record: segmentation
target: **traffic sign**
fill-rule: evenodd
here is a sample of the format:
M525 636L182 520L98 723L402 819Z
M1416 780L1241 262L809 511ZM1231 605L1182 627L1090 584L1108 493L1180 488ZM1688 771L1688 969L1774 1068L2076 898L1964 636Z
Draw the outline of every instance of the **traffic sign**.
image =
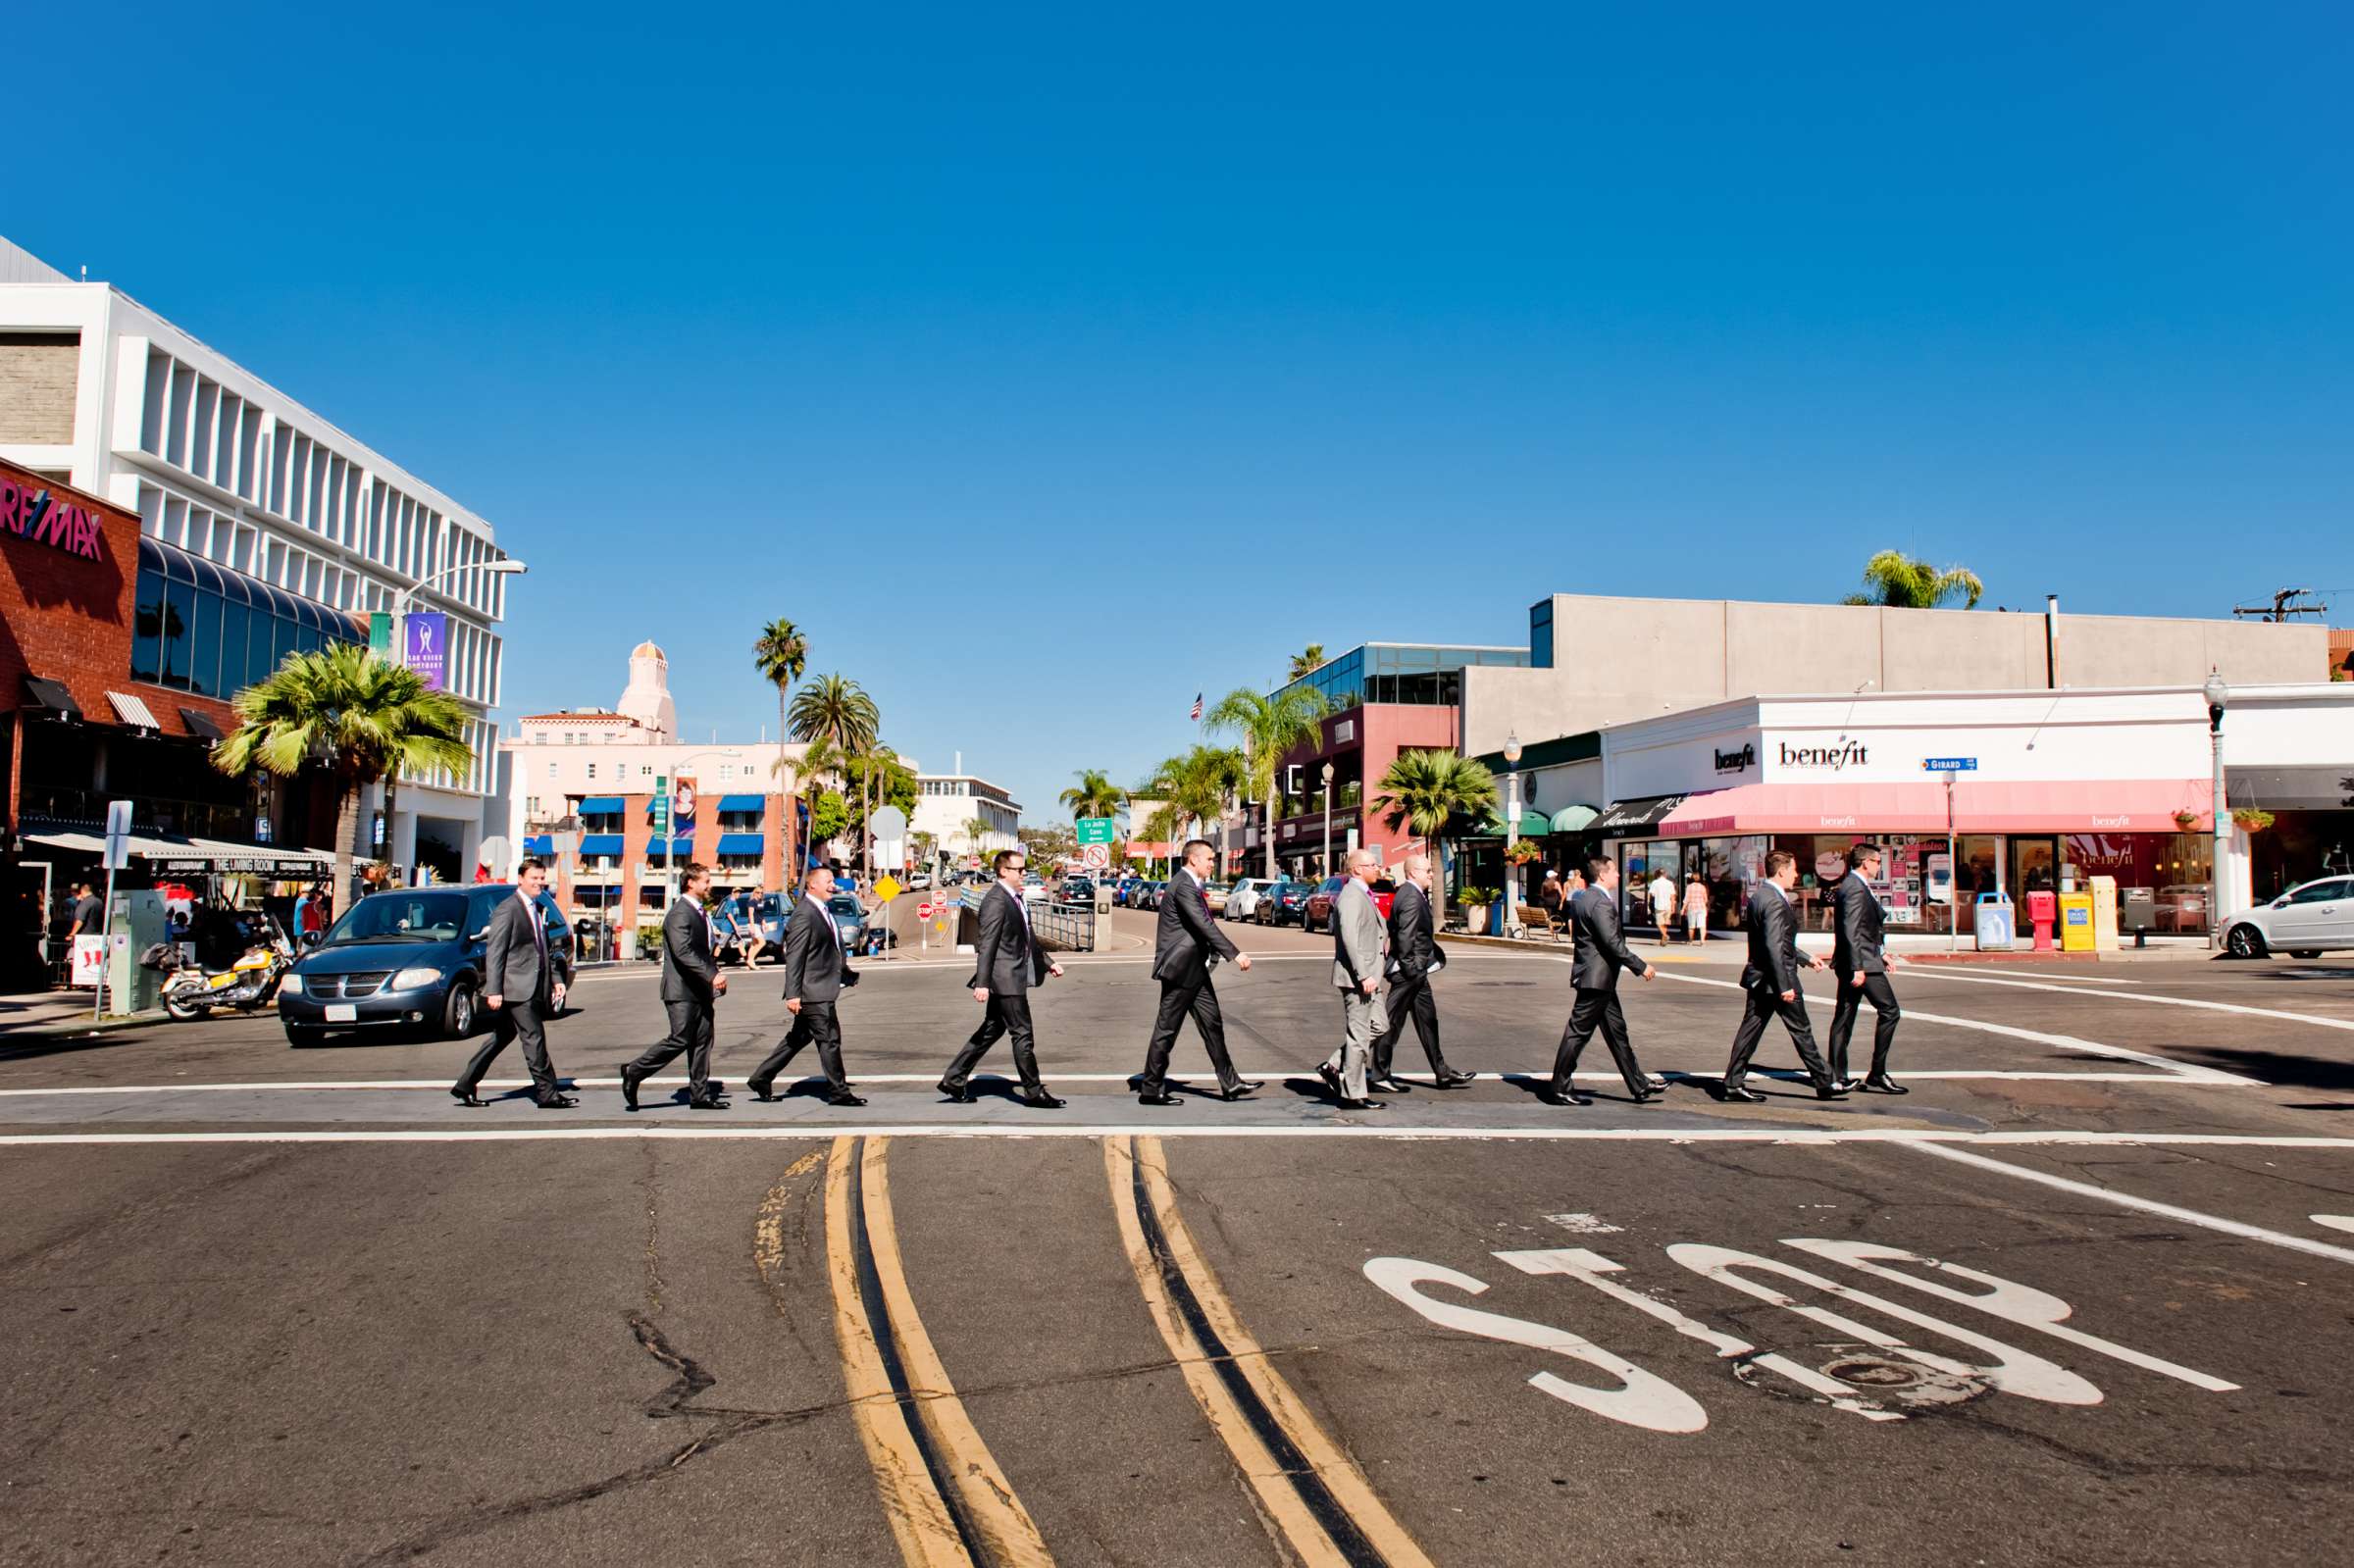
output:
M874 885L876 896L886 902L895 899L902 889L900 885L893 876L885 875Z
M930 920L934 913L934 905L929 901L918 903L917 914L919 920Z
M1081 846L1080 854L1082 865L1091 870L1104 870L1109 868L1109 845L1105 843L1088 843Z
M127 868L128 855L128 843L131 829L132 802L128 800L114 800L109 805L103 855L103 868L111 872Z
M869 819L868 825L871 835L878 840L896 839L904 835L908 823L906 813L899 808L887 804L874 812Z
M1080 846L1108 845L1114 841L1116 835L1116 823L1114 818L1081 818L1076 820L1076 841Z
M1947 758L1923 758L1923 771L1939 773L1973 772L1977 770L1977 759L1973 757L1951 757Z

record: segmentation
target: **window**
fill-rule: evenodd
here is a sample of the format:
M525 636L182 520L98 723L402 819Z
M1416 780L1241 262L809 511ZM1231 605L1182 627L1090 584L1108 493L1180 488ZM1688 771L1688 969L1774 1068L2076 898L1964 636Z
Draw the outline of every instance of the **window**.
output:
M592 782L597 778L597 765L592 761L587 764L587 779Z
M2333 901L2346 895L2349 885L2345 880L2333 880L2316 883L2295 890L2290 894L2289 902L2293 904L2310 904Z
M557 778L558 770L558 766L554 761L550 761L547 765L547 776L551 781Z
M640 777L643 778L652 776L652 766L649 764L641 764L639 771Z

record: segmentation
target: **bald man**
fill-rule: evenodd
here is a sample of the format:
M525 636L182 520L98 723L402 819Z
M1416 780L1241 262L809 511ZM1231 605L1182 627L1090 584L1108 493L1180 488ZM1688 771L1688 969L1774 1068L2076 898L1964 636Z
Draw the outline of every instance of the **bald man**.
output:
M1380 868L1368 849L1350 851L1345 866L1347 881L1333 902L1330 921L1335 940L1333 983L1342 997L1344 1012L1344 1043L1318 1069L1341 1108L1357 1111L1386 1109L1388 1102L1367 1098L1367 1073L1372 1043L1386 1024L1377 996L1383 980L1386 935L1369 887Z

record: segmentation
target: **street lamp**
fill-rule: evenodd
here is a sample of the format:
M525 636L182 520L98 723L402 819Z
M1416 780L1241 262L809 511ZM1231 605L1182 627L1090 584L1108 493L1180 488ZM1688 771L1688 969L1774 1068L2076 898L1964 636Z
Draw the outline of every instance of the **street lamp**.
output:
M435 582L463 571L476 570L498 576L523 575L529 570L527 564L513 557L500 557L489 561L453 564L421 580L411 587L403 590L396 601L394 614L406 614L415 601L417 595Z
M2211 880L2209 911L2211 948L2221 945L2224 932L2223 906L2224 867L2229 841L2226 811L2223 736L2223 722L2229 691L2219 671L2212 669L2203 688L2210 721L2212 769L2211 789Z
M1331 761L1325 761L1320 768L1323 787L1323 839L1320 876L1330 876L1330 854L1332 792L1335 770Z
M1507 893L1502 925L1506 935L1518 936L1520 930L1517 914L1519 902L1519 868L1511 860L1520 809L1519 788L1516 766L1523 753L1515 730L1509 732L1503 750L1508 772L1508 799L1506 821L1505 864L1507 884Z

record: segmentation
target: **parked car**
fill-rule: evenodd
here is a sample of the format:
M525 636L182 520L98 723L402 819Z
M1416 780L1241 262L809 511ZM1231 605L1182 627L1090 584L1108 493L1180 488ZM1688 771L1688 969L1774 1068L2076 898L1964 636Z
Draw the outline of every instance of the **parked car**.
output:
M1146 880L1140 884L1132 895L1131 907L1149 911L1157 910L1166 886L1166 880Z
M2322 878L2290 888L2267 904L2234 916L2226 929L2226 947L2234 958L2259 958L2277 950L2302 959L2317 956L2326 950L2354 948L2354 878L2340 877Z
M1268 887L1256 901L1254 916L1259 925L1278 926L1305 923L1306 905L1315 885L1303 880L1284 880Z
M1348 879L1340 876L1326 878L1309 896L1304 910L1303 927L1304 931L1330 930L1332 902ZM1369 885L1369 891L1380 915L1386 923L1389 916L1396 887L1394 881L1382 877Z
M865 912L856 895L839 892L828 896L826 908L835 922L845 950L854 954L863 952L867 932L867 921Z
M1112 902L1116 907L1135 907L1131 901L1136 888L1141 885L1144 879L1133 875L1119 877L1113 884Z
M1208 909L1214 917L1222 911L1234 885L1231 882L1219 881L1206 884L1203 888L1204 899Z
M1035 872L1025 873L1023 884L1023 897L1025 902L1044 902L1049 900L1049 892L1042 874Z
M1220 911L1227 918L1233 920L1252 920L1255 918L1256 907L1269 887L1279 884L1280 879L1274 880L1245 877L1237 880L1226 896Z
M374 893L353 903L315 946L298 961L280 986L278 1010L290 1046L317 1045L333 1030L382 1033L418 1028L447 1038L473 1035L486 1019L480 1003L486 938L492 914L516 889L512 885L488 884L460 887L435 885ZM550 899L542 896L554 979L568 986L573 979L576 936Z
M1083 877L1065 877L1062 882L1056 901L1065 904L1093 904L1095 899L1095 885L1090 879Z

